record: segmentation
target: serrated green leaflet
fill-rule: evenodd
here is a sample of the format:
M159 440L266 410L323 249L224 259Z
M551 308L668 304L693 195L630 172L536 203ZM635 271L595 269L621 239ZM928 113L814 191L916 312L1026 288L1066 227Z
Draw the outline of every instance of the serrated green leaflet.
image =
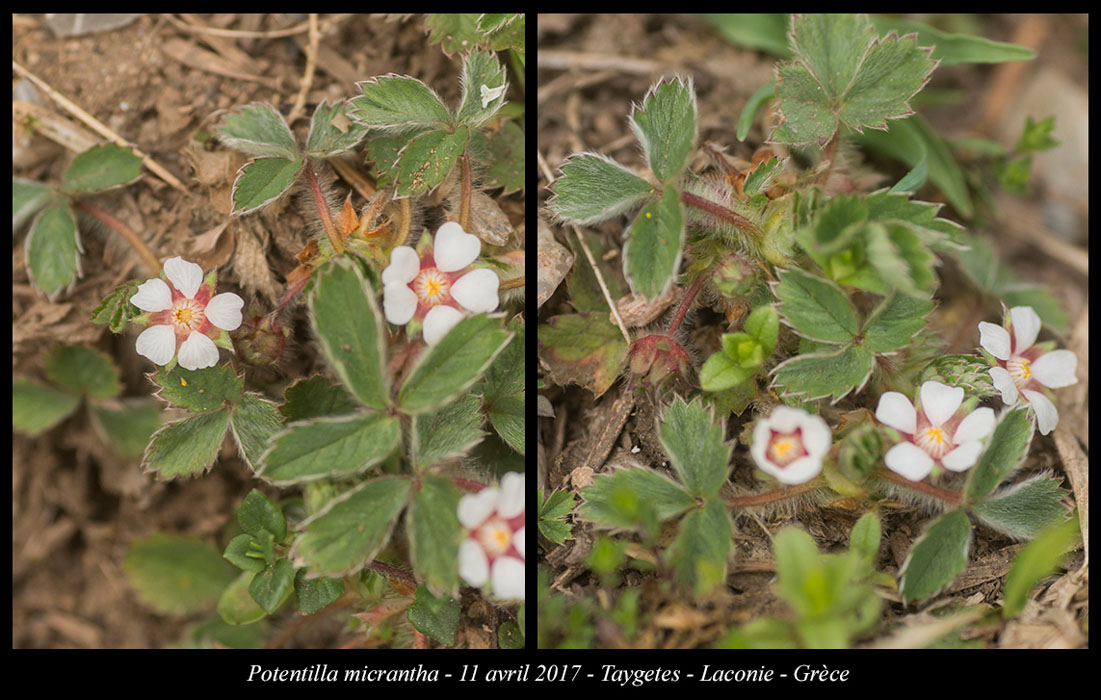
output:
M678 78L668 82L657 82L648 92L640 105L636 106L630 117L631 128L639 142L654 174L661 183L670 184L683 170L696 145L698 134L698 119L696 97L691 79Z
M309 579L305 578L306 570L301 568L295 578L295 589L300 614L308 615L319 611L338 599L345 591L344 581L339 578L331 578L321 577Z
M630 228L629 240L624 250L628 278L633 290L652 300L657 299L670 285L680 263L686 234L684 214L676 187L666 186L661 200L649 203L640 210Z
M138 457L142 456L153 434L161 425L164 413L160 405L152 399L133 399L120 402L100 402L90 403L88 407L95 427L105 442L118 454L125 457Z
M423 470L447 459L463 455L486 435L481 429L482 418L479 398L474 395L467 395L458 401L448 404L434 414L419 415L414 418L415 428L415 436L412 445L412 461L418 470Z
M580 516L606 528L634 528L640 525L640 513L635 510L641 503L652 509L659 521L667 520L696 505L696 499L679 485L668 478L643 468L617 470L608 475L597 476L592 485L583 489L581 495L584 501L577 512ZM617 497L620 491L634 495L638 499L632 508Z
M243 388L243 377L237 375L229 365L223 365L199 370L188 370L178 366L166 373L163 368L148 376L152 382L161 388L157 395L175 407L182 408L195 412L212 411L222 406L224 401L233 404L241 403Z
M473 128L477 128L492 118L505 102L507 89L507 73L492 52L476 50L464 56L460 80L462 92L455 122Z
M924 86L936 63L929 55L930 49L920 48L913 37L886 36L876 40L866 15L793 15L791 37L796 61L780 66L776 89L783 120L769 140L779 143L804 144L811 143L824 144L834 137L840 123L860 132L866 127L885 129L887 119L895 119L912 114L908 100Z
M118 376L118 371L110 359L104 354L83 346L59 346L48 354L45 361L45 372L52 381L78 395L102 399L116 397L122 389Z
M310 315L315 332L321 341L322 349L331 366L347 388L366 406L383 410L390 405L389 377L385 369L385 335L379 310L373 292L363 278L357 266L347 261L336 260L319 274L309 298Z
M552 493L543 501L543 491L539 489L539 497L542 504L539 511L538 520L538 525L540 533L549 540L561 544L571 535L571 526L563 520L573 510L575 503L574 495L567 491L556 491Z
M380 548L388 541L395 520L405 505L411 483L403 479L385 477L364 483L342 494L332 501L316 515L304 523L304 532L295 543L294 553L303 559L312 573L337 576L358 570L371 561Z
M349 112L350 117L372 129L392 133L400 133L424 127L439 129L448 125L452 117L435 92L421 81L411 77L388 74L358 84L364 94L351 99L352 108Z
M257 555L254 543L254 538L248 534L242 534L233 538L227 546L222 557L241 570L255 573L263 570L266 566L264 560Z
M428 474L423 477L420 488L413 493L405 521L410 541L411 555L414 569L436 592L457 592L458 583L458 550L462 529L457 518L456 511L460 495L450 482L434 475Z
M268 614L274 613L293 593L294 567L291 561L283 559L276 562L273 566L267 567L255 575L249 585L249 594L260 606Z
M261 158L251 162L242 167L235 181L232 195L233 203L233 214L242 215L256 210L277 199L290 189L305 164L304 157L299 156L292 159L274 158Z
M133 542L127 552L124 566L129 582L143 601L162 613L175 614L191 614L210 607L233 578L232 569L226 565L218 551L210 544L196 538L176 536L158 533Z
M325 159L354 148L367 133L367 127L357 123L350 123L344 118L347 103L342 102L332 106L323 100L317 107L313 115L307 140L306 155L311 158ZM341 130L336 124L336 120L344 119L345 129Z
M949 66L970 63L980 64L1032 60L1035 56L1035 51L1026 47L1009 43L993 41L982 37L959 33L949 33L925 24L885 15L876 15L871 20L879 35L894 31L901 35L916 33L918 45L933 47L932 58L941 61L940 65Z
M1045 528L1065 518L1068 509L1061 503L1065 493L1060 487L1058 481L1046 475L1042 474L1006 488L972 505L971 512L984 524L1015 539L1032 539Z
M408 133L399 134L394 136L383 136L373 137L368 140L367 148L368 160L375 164L379 187L389 186L392 182L394 169L401 151L409 141L417 135L420 131L413 131Z
M843 343L850 341L859 333L860 327L856 312L848 298L834 283L796 268L790 268L780 272L780 282L774 287L774 293L781 303L778 308L786 323L803 337L820 342Z
M1025 547L1018 554L1006 578L1003 590L1003 616L1007 619L1014 617L1022 612L1027 604L1030 592L1040 580L1054 571L1069 552L1068 551L1079 537L1079 523L1076 518L1068 522L1050 527L1038 536L1036 540Z
M744 193L751 196L763 191L767 189L773 177L781 171L783 162L775 157L773 157L761 163L745 178L743 189Z
M218 130L219 138L227 145L240 151L256 156L289 160L295 159L297 155L297 145L293 135L280 113L271 105L264 103L253 103L228 116Z
M91 314L91 322L99 324L106 324L113 333L120 333L125 329L131 318L143 313L129 301L137 291L140 284L136 281L129 281L124 283L107 295Z
M52 298L74 282L80 271L79 254L82 250L76 225L75 217L67 200L61 200L42 209L33 221L26 242L26 262L32 282Z
M700 509L692 510L682 521L678 535L669 550L669 559L674 571L674 578L679 585L692 590L694 595L703 595L725 582L727 562L731 546L732 523L725 507L720 500L710 500Z
M972 502L989 494L1013 471L1022 463L1026 455L1033 435L1034 423L1029 417L1027 406L1007 411L1000 419L988 443L985 451L975 466L970 469L964 491L965 501Z
M53 198L53 191L48 187L36 182L13 177L12 183L13 233L16 231Z
M743 383L755 374L755 370L742 367L739 362L721 350L711 355L700 369L699 377L701 386L705 391L714 392L724 391Z
M860 557L870 565L874 565L881 539L881 527L879 519L874 512L868 512L863 515L853 527L850 537L850 551Z
M217 610L222 619L230 625L246 625L261 619L267 615L255 601L249 593L249 586L256 573L249 571L245 571L240 574L230 585L226 587L218 601Z
M759 343L765 357L772 354L778 341L779 323L779 317L775 308L770 305L762 305L753 310L747 318L744 325L745 332Z
M724 442L724 423L714 423L712 412L704 408L700 400L687 403L678 397L664 411L658 426L659 438L674 468L690 492L702 498L713 498L725 481L730 468L731 446Z
M179 476L194 476L204 471L214 463L228 426L229 414L228 409L224 408L213 412L198 414L166 425L154 434L144 455L143 467L158 474L163 479L170 479Z
M232 408L230 426L235 440L242 457L253 471L259 470L261 454L268 448L271 437L284 428L275 403L251 392L245 392L240 403Z
M911 296L928 298L936 285L936 275L933 269L935 258L918 234L908 225L894 222L883 224L873 222L864 228L867 242L867 258L886 284L897 288Z
M77 408L80 402L78 398L25 378L18 377L13 379L12 390L13 430L34 436L61 422Z
M461 611L459 601L447 596L435 597L430 593L425 585L421 584L417 587L416 598L406 613L408 621L419 631L447 646L454 645Z
M562 174L553 184L554 195L548 203L549 209L564 220L583 225L604 221L634 209L653 194L653 189L647 181L606 156L594 153L582 153L571 156L561 167Z
M525 165L525 134L519 125L510 120L504 122L500 129L489 138L488 145L492 160L484 175L486 189L502 188L502 194L512 193L524 187L526 174Z
M487 415L494 429L504 442L521 455L525 455L525 420L526 416L525 399L521 394L499 398L488 406Z
M926 326L925 317L933 308L933 302L914 298L900 292L895 292L882 303L872 314L865 324L863 334L865 339L864 347L871 352L878 353L893 351L909 344L913 336Z
M401 432L398 420L394 417L379 413L357 415L293 423L272 440L270 449L263 455L259 476L276 484L283 485L321 478L344 476L365 470L386 458L400 443Z
M787 394L796 394L807 400L832 396L835 403L851 391L859 391L867 380L874 365L874 355L864 347L848 345L839 350L799 355L787 360L775 369L775 384Z
M342 387L319 375L298 380L285 390L285 403L279 406L279 411L288 422L310 418L351 414L359 410L359 406Z
M404 413L412 415L434 410L465 390L478 380L497 354L502 351L514 335L501 328L500 320L483 314L478 314L462 320L433 347L428 348L399 390L397 403Z
M286 536L287 529L285 519L281 510L273 501L256 489L252 489L246 496L239 507L237 513L237 520L244 532L257 537L262 529L272 534L276 540L282 541Z
M63 181L62 190L68 193L81 193L102 191L130 183L140 177L142 159L133 153L130 149L113 144L104 144L90 149L78 155L66 170Z
M939 517L913 545L902 567L900 574L900 592L906 602L933 595L949 584L966 566L971 540L972 527L965 512L958 508Z
M453 168L464 149L470 136L468 128L464 126L451 133L443 130L431 131L420 135L408 142L399 155L395 173L395 193L398 198L423 194L438 186Z
M525 388L525 333L524 324L514 320L508 324L507 329L515 333L515 337L495 359L485 373L483 381L476 390L483 394L485 401L489 403L505 396L523 393Z

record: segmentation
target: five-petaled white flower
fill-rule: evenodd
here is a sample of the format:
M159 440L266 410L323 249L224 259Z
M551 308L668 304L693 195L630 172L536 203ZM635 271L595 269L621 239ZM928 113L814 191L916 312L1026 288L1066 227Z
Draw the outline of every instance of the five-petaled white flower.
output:
M919 408L915 409L909 398L898 392L885 392L880 398L875 415L880 422L901 432L905 439L892 447L885 455L886 467L912 481L919 481L927 476L937 462L950 471L964 471L976 463L983 450L982 439L991 434L996 424L993 410L985 406L972 411L960 410L964 397L964 389L927 380L920 388Z
M822 468L822 461L832 444L832 434L828 425L821 417L810 414L802 410L784 406L777 406L769 417L758 422L754 429L751 453L760 469L787 485L803 484L818 475Z
M463 496L458 503L457 514L459 522L470 532L459 547L459 574L466 582L479 588L489 582L493 595L500 600L525 600L525 478L522 473L508 472L502 478L499 486L489 486L476 493Z
M413 320L423 321L423 338L429 346L437 344L464 316L464 311L475 313L491 312L497 309L499 280L494 271L483 268L467 270L481 252L481 242L476 236L466 233L457 222L447 222L440 226L435 235L433 245L425 248L420 255L410 246L397 246L391 253L390 264L382 272L384 313L388 322L402 326Z
M980 346L996 359L997 365L989 370L993 384L1000 393L1005 404L1014 406L1022 396L1035 410L1039 432L1044 435L1051 432L1059 421L1056 407L1044 392L1045 388L1058 388L1076 384L1077 357L1073 352L1066 350L1053 350L1035 343L1042 325L1041 319L1031 307L1020 306L1009 309L1009 320L1006 328L986 322L979 322Z
M139 335L136 342L136 351L160 366L168 365L178 355L178 364L189 370L208 368L218 363L219 355L214 339L220 337L223 331L233 331L241 325L243 301L238 295L231 293L214 294L213 283L205 282L203 272L200 266L175 256L164 263L163 274L167 282L159 278L150 279L140 285L129 301L135 306L149 313L149 321L152 325Z

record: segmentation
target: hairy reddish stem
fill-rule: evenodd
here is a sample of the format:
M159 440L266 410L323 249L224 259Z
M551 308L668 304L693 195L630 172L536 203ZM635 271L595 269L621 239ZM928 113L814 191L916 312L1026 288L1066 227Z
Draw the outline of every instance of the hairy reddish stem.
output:
M806 483L783 488L763 493L744 496L730 496L723 499L725 504L729 507L736 507L747 508L758 507L797 497L806 493L816 490L822 486L818 478Z
M107 212L81 200L72 200L73 206L98 219L116 231L134 248L154 277L160 274L162 266L158 258L133 229L123 222Z
M929 483L912 481L885 468L881 468L875 475L885 480L906 487L947 503L954 506L963 502L962 493L939 487Z
M675 315L670 323L667 333L671 336L675 333L683 321L688 311L702 287L703 282L707 274L705 269L696 279L689 289Z
M743 216L724 206L688 192L681 192L681 201L685 204L706 211L716 217L730 223L736 227L751 234L758 239L764 237L761 229L755 224Z
M344 243L333 222L331 213L313 169L313 161L308 160L305 169L306 177L320 215L324 229L336 254L342 254L345 248Z
M452 482L458 487L464 490L472 492L477 492L483 490L487 485L481 482L460 478L451 478Z
M376 560L366 565L366 568L373 570L383 575L389 579L395 579L408 584L412 587L417 587L417 582L414 575L410 570L384 563Z

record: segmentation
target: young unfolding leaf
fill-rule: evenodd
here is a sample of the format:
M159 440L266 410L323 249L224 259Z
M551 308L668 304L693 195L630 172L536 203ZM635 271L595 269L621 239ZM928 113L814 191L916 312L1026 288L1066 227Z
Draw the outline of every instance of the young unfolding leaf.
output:
M552 186L554 194L548 203L548 208L563 220L581 225L585 225L607 220L635 209L653 194L653 187L645 180L606 156L594 153L580 153L570 157L561 167L562 174Z
M291 561L285 559L281 559L256 574L249 585L249 594L260 606L268 614L274 613L294 592L293 582L295 569Z
M972 535L972 527L964 509L955 509L941 516L932 523L913 545L900 571L900 592L906 602L933 595L949 584L966 566Z
M121 333L129 323L130 319L141 314L141 310L131 304L130 300L137 291L139 285L137 281L132 280L122 284L106 296L91 314L91 322L99 324L106 324L113 333Z
M493 53L479 50L475 50L464 56L460 79L462 90L459 107L456 116L456 122L467 126L472 129L479 127L491 119L506 101L506 94L508 85L506 72Z
M353 108L349 111L349 117L373 130L396 134L424 128L439 129L450 125L451 115L435 91L421 81L411 77L388 74L358 84L364 95L350 99Z
M665 187L662 198L643 207L630 227L629 241L624 250L626 273L633 290L643 295L651 302L661 296L672 282L673 277L679 268L686 234L684 214L676 188L670 185Z
M42 209L33 220L26 241L26 263L32 283L52 298L73 284L81 272L80 255L83 251L73 212L67 200L60 200Z
M103 191L131 183L140 177L142 160L129 149L112 143L96 146L78 155L66 170L62 185L62 191L73 194Z
M783 120L771 136L772 142L795 144L815 143L822 145L834 137L841 124L857 131L867 128L886 129L886 119L897 119L912 114L909 99L924 86L937 62L929 56L933 49L919 47L914 36L900 37L892 34L876 39L867 16L847 14L809 14L792 16L790 39L796 60L779 67L776 91Z
M232 214L243 215L259 209L282 196L291 188L305 164L304 156L289 158L262 158L252 161L241 168L235 181L232 194L233 206Z
M782 171L783 161L774 157L760 163L745 179L743 187L743 192L750 197L768 189L770 183L776 174Z
M690 78L677 77L671 81L660 81L652 86L640 104L635 107L629 119L632 130L639 141L652 171L660 182L667 185L673 183L686 166L698 140L698 111L694 87Z
M258 476L279 485L283 485L318 479L345 476L366 470L387 457L400 444L400 425L395 417L379 413L367 413L326 419L317 419L293 423L271 440L269 449L263 454Z
M253 536L259 536L262 529L271 533L278 542L285 539L287 531L286 521L281 509L269 498L256 489L252 489L242 502L237 511L237 519L243 531Z
M330 105L324 99L317 107L313 115L307 140L306 153L307 157L320 159L329 158L354 148L361 141L368 131L368 127L362 124L349 122L345 115L348 103ZM342 121L345 128L341 129L337 125Z
M226 145L254 156L291 160L297 157L297 146L294 137L282 116L272 105L264 103L253 103L229 115L218 130L219 137Z
M365 482L330 501L321 511L302 523L303 533L296 541L293 550L296 558L301 558L312 574L320 575L341 576L357 571L370 562L378 551L389 539L397 516L405 506L410 487L410 481L389 476Z
M669 549L669 559L674 571L674 578L679 585L691 589L694 595L699 596L705 594L725 582L728 556L730 552L732 527L730 516L722 502L716 499L708 501L702 508L692 510L683 520L677 537Z
M539 532L548 539L559 544L563 543L571 536L571 526L564 520L575 507L575 498L569 491L561 490L554 491L544 500L543 493L540 488L539 493L540 508L538 515L538 522Z
M679 396L664 411L658 426L660 440L674 468L690 492L701 498L714 498L725 481L730 469L731 446L724 442L725 427L722 421L714 422L712 413L697 400L687 404Z
M228 426L229 412L226 407L215 411L194 415L166 425L155 433L145 452L142 468L158 473L162 479L170 479L179 476L194 476L208 469L214 462Z

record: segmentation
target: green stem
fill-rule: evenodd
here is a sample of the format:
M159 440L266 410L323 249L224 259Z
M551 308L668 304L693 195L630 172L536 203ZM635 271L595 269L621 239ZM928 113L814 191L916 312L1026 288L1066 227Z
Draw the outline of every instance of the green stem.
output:
M343 240L339 233L336 229L332 219L331 213L313 169L313 160L307 160L305 171L307 180L321 218L322 223L334 251L338 255L343 253L345 249Z

